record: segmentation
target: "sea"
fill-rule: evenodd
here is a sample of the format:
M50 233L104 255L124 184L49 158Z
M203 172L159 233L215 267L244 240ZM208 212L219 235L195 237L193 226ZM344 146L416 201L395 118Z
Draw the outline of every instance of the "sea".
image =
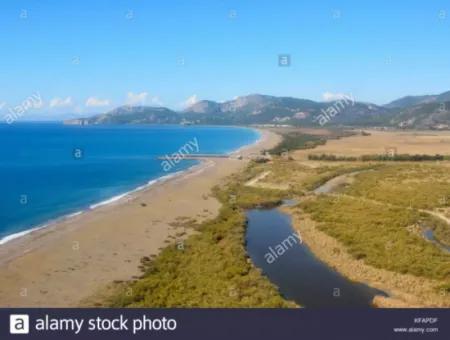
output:
M198 160L179 158L185 154L227 154L257 141L261 136L255 129L236 127L162 125L91 125L83 126L65 125L61 123L18 123L0 125L0 245L38 228L42 228L55 221L82 213L113 202L135 191L168 179L181 173L198 164ZM170 162L158 158L166 156L179 156Z

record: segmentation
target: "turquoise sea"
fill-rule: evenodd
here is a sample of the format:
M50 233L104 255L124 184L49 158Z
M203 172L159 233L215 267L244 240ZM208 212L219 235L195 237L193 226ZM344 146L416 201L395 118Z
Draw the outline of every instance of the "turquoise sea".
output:
M10 125L0 123L0 244L58 218L88 210L115 200L127 193L178 173L196 165L198 161L184 159L177 163L166 164L157 157L171 155L178 152L226 154L254 142L260 137L256 130L233 127L144 125L96 126L70 126L59 123L15 123Z

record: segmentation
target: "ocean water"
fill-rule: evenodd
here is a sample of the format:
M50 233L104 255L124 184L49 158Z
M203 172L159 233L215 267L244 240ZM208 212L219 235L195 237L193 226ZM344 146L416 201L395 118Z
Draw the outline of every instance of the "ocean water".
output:
M137 188L153 183L158 180L172 176L197 164L197 160L183 160L177 164L168 164L156 158L159 156L171 155L187 144L191 145L190 151L195 152L198 144L199 153L225 154L256 141L259 137L259 133L253 129L226 127L149 125L144 126L67 126L60 123L15 123L10 125L0 124L0 244L20 234L58 218L96 207L100 204L109 202Z

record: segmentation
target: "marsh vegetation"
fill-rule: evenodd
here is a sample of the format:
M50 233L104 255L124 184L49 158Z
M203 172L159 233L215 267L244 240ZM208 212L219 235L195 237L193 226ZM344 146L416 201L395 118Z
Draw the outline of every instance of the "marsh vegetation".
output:
M273 284L252 264L245 251L245 209L275 206L287 198L294 198L302 203L292 208L294 214L309 216L316 224L318 230L336 240L352 258L375 270L380 270L419 278L437 290L450 294L450 254L425 238L422 233L424 229L432 230L436 239L443 244L450 245L450 226L446 219L450 210L450 165L445 161L428 161L428 157L410 162L406 159L401 162L386 162L376 158L364 161L352 156L341 155L338 162L329 162L328 157L319 157L304 161L296 160L281 153L286 148L311 148L324 143L330 136L301 136L289 132L282 144L273 151L274 157L269 163L250 163L246 170L229 178L226 183L214 189L213 195L221 202L222 207L217 217L199 224L187 221L183 227L196 229L194 233L181 243L172 241L156 258L146 259L142 264L143 276L133 281L119 285L119 292L107 301L109 305L118 306L175 307L287 307L295 305L284 299ZM351 181L344 182L330 193L314 195L314 190L328 181L342 175L351 176ZM332 253L335 249L324 249Z

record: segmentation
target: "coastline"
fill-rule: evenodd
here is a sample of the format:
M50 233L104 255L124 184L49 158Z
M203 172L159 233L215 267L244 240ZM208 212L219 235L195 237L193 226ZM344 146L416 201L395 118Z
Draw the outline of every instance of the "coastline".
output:
M201 159L199 163L164 180L159 180L125 194L110 202L96 204L94 208L75 214L33 230L0 246L0 273L2 280L0 287L0 306L57 307L76 306L84 299L114 280L128 280L139 273L139 262L142 256L154 255L167 245L168 237L174 237L179 230L175 225L180 218L190 218L199 221L213 217L217 214L220 204L209 196L211 188L226 177L239 170L246 164L247 160L225 159ZM261 136L256 142L229 153L245 155L272 147L280 141L280 136L266 130L258 130Z
M32 226L28 229L20 231L4 236L0 238L0 247L12 241L29 234L45 228L48 228L68 220L76 216L90 212L100 207L120 203L126 200L133 199L135 195L144 190L146 190L153 186L174 178L178 176L182 176L206 165L204 159L198 159L199 163L191 166L185 169L181 170L159 177L150 180L146 183L126 192L115 195L106 199L90 205L86 208L48 220L42 223ZM227 155L235 155L245 151L247 148L251 148L255 145L257 145L262 138L261 130L253 128L248 128L257 131L259 134L259 138L254 143L242 146L235 150L224 153ZM3 260L1 258L0 263L1 264Z
M42 229L52 227L58 224L69 220L77 216L94 211L96 209L101 207L115 204L119 204L125 200L132 199L134 195L138 194L142 191L148 189L152 186L182 175L194 170L202 165L202 162L198 163L184 170L179 171L148 181L148 183L135 188L131 190L117 195L93 204L86 208L75 212L60 216L37 225L25 230L10 234L0 238L0 246L4 245L19 238ZM0 263L2 263L3 259L0 259Z

